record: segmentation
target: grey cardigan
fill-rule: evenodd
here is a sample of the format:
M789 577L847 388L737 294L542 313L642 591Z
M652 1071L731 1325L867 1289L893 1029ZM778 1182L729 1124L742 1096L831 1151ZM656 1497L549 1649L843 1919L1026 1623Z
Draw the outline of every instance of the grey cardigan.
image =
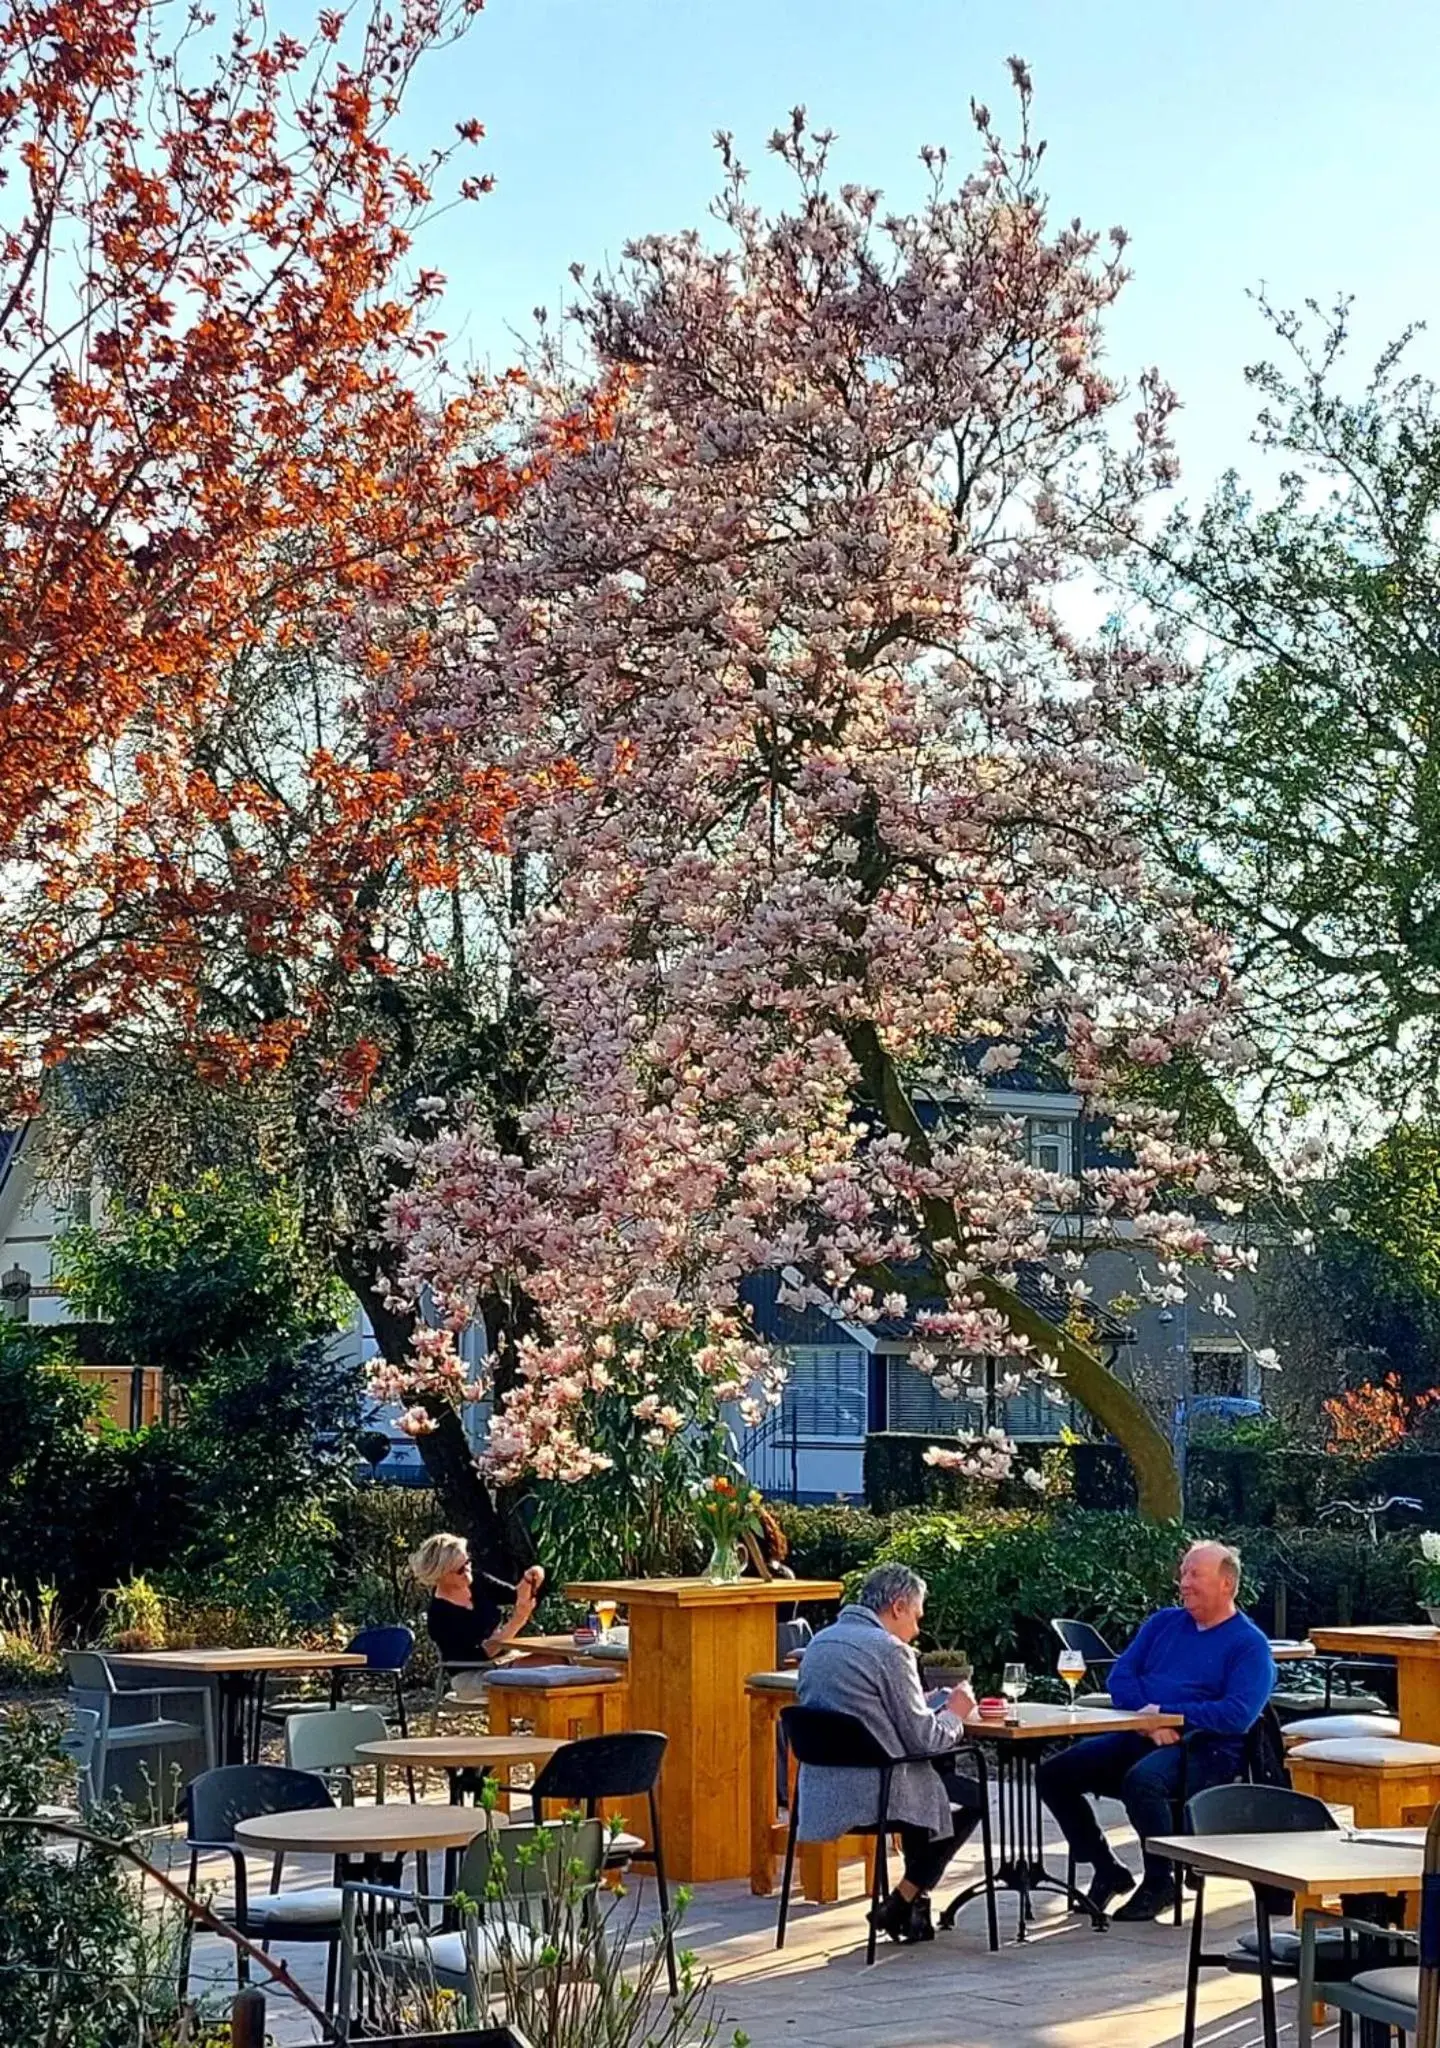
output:
M915 1653L883 1627L873 1610L850 1605L806 1647L800 1669L796 1704L846 1713L858 1719L891 1754L923 1757L952 1749L965 1731L958 1716L932 1710L923 1698ZM877 1770L802 1766L800 1770L798 1840L833 1841L856 1827L873 1826L878 1819L879 1775ZM929 1829L932 1836L949 1835L953 1825L948 1794L940 1776L929 1763L919 1762L898 1766L891 1779L889 1818Z

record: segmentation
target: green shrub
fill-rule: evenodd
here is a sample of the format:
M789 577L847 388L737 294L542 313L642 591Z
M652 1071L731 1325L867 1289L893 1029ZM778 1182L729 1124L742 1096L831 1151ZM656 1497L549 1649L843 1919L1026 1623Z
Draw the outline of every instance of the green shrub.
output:
M1069 1511L1050 1513L994 1510L976 1515L938 1513L905 1520L894 1528L875 1561L903 1561L927 1580L926 1630L941 1645L966 1649L985 1688L993 1687L1007 1658L1020 1657L1039 1672L1050 1673L1059 1647L1049 1625L1057 1617L1089 1619L1117 1647L1123 1645L1150 1611L1174 1601L1177 1563L1188 1537L1180 1524L1152 1524L1124 1514Z
M1376 1545L1351 1530L1311 1529L1241 1529L1229 1533L1244 1557L1247 1588L1254 1588L1250 1604L1257 1619L1270 1631L1302 1638L1313 1626L1419 1619L1414 1572L1419 1543L1415 1535L1390 1535ZM1284 1588L1283 1602L1277 1603L1277 1588Z
M5 1825L0 1828L0 2039L10 2048L52 2043L65 2048L153 2048L201 2036L177 2005L179 1914L168 1906L149 1912L139 1876L104 1849L82 1848L75 1856L53 1854L40 1829ZM0 1818L30 1817L44 1803L74 1803L74 1769L58 1754L56 1722L28 1710L12 1708L0 1716ZM127 1816L106 1809L91 1825L120 1839L134 1824Z
M840 1578L866 1568L876 1557L892 1529L892 1520L865 1510L841 1505L808 1506L771 1501L766 1505L782 1529L790 1547L789 1564L799 1577Z

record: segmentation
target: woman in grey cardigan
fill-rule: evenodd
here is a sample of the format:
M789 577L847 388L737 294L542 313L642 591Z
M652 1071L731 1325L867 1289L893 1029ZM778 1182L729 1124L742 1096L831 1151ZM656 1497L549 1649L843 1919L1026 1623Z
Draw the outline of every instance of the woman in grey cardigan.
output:
M805 1648L796 1703L852 1715L892 1754L923 1757L952 1751L977 1707L968 1685L958 1685L934 1708L923 1695L913 1644L919 1632L927 1588L923 1579L903 1565L887 1565L872 1572L861 1587L857 1604L848 1607ZM893 1940L909 1941L933 1939L929 1895L956 1850L980 1821L981 1788L950 1765L921 1762L897 1766L891 1780L889 1816L901 1838L904 1877L874 1914L877 1926ZM879 1773L873 1770L803 1766L800 1774L798 1839L827 1842L878 1821Z

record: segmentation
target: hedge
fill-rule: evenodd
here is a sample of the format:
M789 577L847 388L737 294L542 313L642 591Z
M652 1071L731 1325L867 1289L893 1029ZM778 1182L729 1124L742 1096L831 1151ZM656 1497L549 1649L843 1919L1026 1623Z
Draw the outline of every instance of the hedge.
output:
M1195 1532L1220 1536L1240 1547L1244 1566L1244 1604L1268 1633L1302 1636L1315 1624L1418 1619L1413 1569L1419 1545L1413 1536L1390 1536L1376 1546L1355 1532L1331 1529L1239 1529L1218 1523L1153 1525L1124 1512L1096 1512L1069 1505L1056 1510L904 1511L885 1517L846 1507L800 1508L771 1503L791 1542L791 1562L800 1575L847 1578L850 1592L873 1563L897 1559L920 1571L929 1584L926 1632L943 1647L966 1650L984 1683L993 1683L1006 1656L1022 1656L1038 1674L1051 1671L1057 1647L1049 1623L1056 1617L1088 1618L1117 1649L1154 1607L1173 1603L1176 1564Z
M876 1515L920 1507L977 1510L988 1507L1019 1508L1035 1505L1035 1492L1019 1475L996 1486L993 1482L980 1482L924 1463L924 1454L932 1445L959 1448L957 1439L902 1432L872 1432L865 1438L864 1487L867 1507ZM1062 1491L1069 1492L1072 1445L1026 1446L1024 1463L1043 1462L1047 1478L1063 1477Z

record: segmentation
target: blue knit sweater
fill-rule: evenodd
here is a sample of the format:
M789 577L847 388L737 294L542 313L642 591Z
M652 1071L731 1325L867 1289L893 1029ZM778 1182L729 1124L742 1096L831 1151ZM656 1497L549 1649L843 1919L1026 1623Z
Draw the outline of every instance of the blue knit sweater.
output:
M1183 1607L1162 1609L1147 1620L1110 1671L1107 1684L1114 1707L1134 1711L1148 1705L1184 1715L1186 1731L1239 1738L1256 1722L1274 1687L1275 1671L1267 1638L1247 1616L1238 1612L1227 1621L1202 1630Z

